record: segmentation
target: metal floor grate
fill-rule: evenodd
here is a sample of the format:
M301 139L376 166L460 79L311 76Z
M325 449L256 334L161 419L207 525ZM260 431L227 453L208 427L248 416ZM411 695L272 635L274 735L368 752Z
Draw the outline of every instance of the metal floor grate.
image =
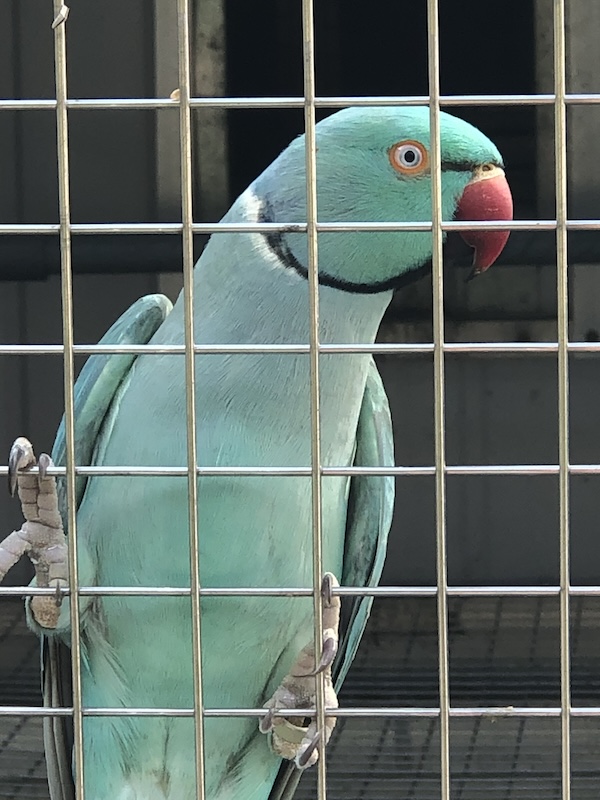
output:
M38 718L6 718L0 718L0 799L47 800L48 794L42 739L42 721ZM16 704L41 705L40 691L39 650L37 638L28 631L25 624L23 604L20 600L3 599L0 610L0 705Z
M560 691L558 598L451 598L450 603L450 681L454 706L558 705ZM559 800L561 795L559 718L494 718L453 718L451 726L452 800ZM438 800L440 795L438 721L424 718L340 719L328 752L328 800ZM429 706L438 704L435 599L416 599L384 599L376 602L367 634L340 699L345 706ZM0 718L0 799L45 800L47 796L42 748L41 719ZM4 600L0 617L0 704L40 703L37 641L25 628L21 602ZM571 621L573 705L600 705L600 598L572 597ZM572 725L572 800L597 800L600 777L600 718L574 718ZM315 771L306 773L297 794L298 800L314 800Z

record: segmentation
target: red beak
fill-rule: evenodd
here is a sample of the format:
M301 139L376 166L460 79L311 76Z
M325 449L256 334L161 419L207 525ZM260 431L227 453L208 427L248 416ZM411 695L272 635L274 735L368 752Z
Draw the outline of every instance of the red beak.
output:
M457 221L480 221L513 220L513 203L511 193L503 171L498 166L485 170L478 170L473 178L466 187L459 202L455 216ZM468 245L474 248L473 269L468 279L475 277L489 268L496 260L502 251L511 232L506 230L489 230L475 229L461 231L461 236Z

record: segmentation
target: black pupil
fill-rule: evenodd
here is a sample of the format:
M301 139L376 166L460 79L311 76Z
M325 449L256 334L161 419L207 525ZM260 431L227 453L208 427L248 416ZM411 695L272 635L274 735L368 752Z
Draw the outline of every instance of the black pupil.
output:
M414 164L417 159L417 155L414 149L407 149L404 153L404 159L406 163L410 165Z

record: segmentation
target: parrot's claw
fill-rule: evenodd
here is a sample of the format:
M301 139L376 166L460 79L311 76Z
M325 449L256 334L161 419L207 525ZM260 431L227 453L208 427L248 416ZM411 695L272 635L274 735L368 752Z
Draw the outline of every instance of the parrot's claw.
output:
M293 673L293 677L314 677L330 668L334 660L337 653L338 641L337 636L329 636L323 640L322 654L320 661L316 668L314 670L304 673Z
M308 766L310 766L311 757L315 754L316 756L316 749L321 737L318 731L307 744L301 749L296 757L296 763L299 769L304 769Z
M51 629L57 626L63 595L63 589L68 586L68 548L58 504L55 479L47 474L53 464L51 457L43 453L37 461L31 444L25 437L19 437L12 446L9 456L9 489L12 496L17 488L25 520L20 530L15 531L0 543L0 581L4 578L8 570L25 554L29 557L35 569L37 586L41 588L54 588L55 595L41 595L32 597L30 603L31 612L40 626ZM38 475L31 474L31 469L38 465Z
M8 465L8 483L10 495L14 496L17 485L18 477L18 473L26 471L32 468L36 463L35 457L31 443L25 437L20 437L15 440L10 451Z
M322 580L321 587L321 593L325 607L331 607L333 600L333 588L339 586L339 583L332 573L325 573Z
M314 718L306 721L296 717L285 717L274 712L289 709L313 708L316 704L316 675L323 673L325 704L327 708L337 708L338 703L331 676L331 667L337 652L340 605L340 599L332 590L340 584L330 572L323 577L321 589L323 600L323 633L321 658L316 666L314 639L304 647L292 668L265 706L268 710L259 722L259 730L266 734L271 733L271 748L281 757L295 761L297 768L304 769L313 765L319 757L319 745L322 739L327 743L336 724L336 717L326 716L324 732L320 731Z
M47 476L47 470L54 465L49 455L43 452L38 459L38 467L40 480L44 480Z
M294 674L294 677L313 677L330 668L334 660L337 653L338 643L338 636L337 625L332 635L326 635L328 632L325 620L328 610L332 608L335 600L333 593L334 586L339 586L337 579L330 573L325 573L321 586L321 595L323 599L324 629L324 635L321 658L319 663L315 669L309 672ZM339 598L336 605L339 610Z
M271 707L266 714L259 720L259 728L260 732L264 734L268 734L273 728L274 722L274 712Z

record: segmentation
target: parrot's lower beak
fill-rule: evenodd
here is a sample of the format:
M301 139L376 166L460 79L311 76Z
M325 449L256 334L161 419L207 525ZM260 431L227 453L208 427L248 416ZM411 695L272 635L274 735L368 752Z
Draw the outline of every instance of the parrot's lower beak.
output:
M503 170L499 167L488 164L476 170L472 179L467 185L459 202L455 216L456 221L480 221L513 220L513 203L510 189ZM473 268L468 279L469 280L487 270L496 260L502 251L511 232L506 230L486 230L478 229L460 231L463 240L474 249Z

